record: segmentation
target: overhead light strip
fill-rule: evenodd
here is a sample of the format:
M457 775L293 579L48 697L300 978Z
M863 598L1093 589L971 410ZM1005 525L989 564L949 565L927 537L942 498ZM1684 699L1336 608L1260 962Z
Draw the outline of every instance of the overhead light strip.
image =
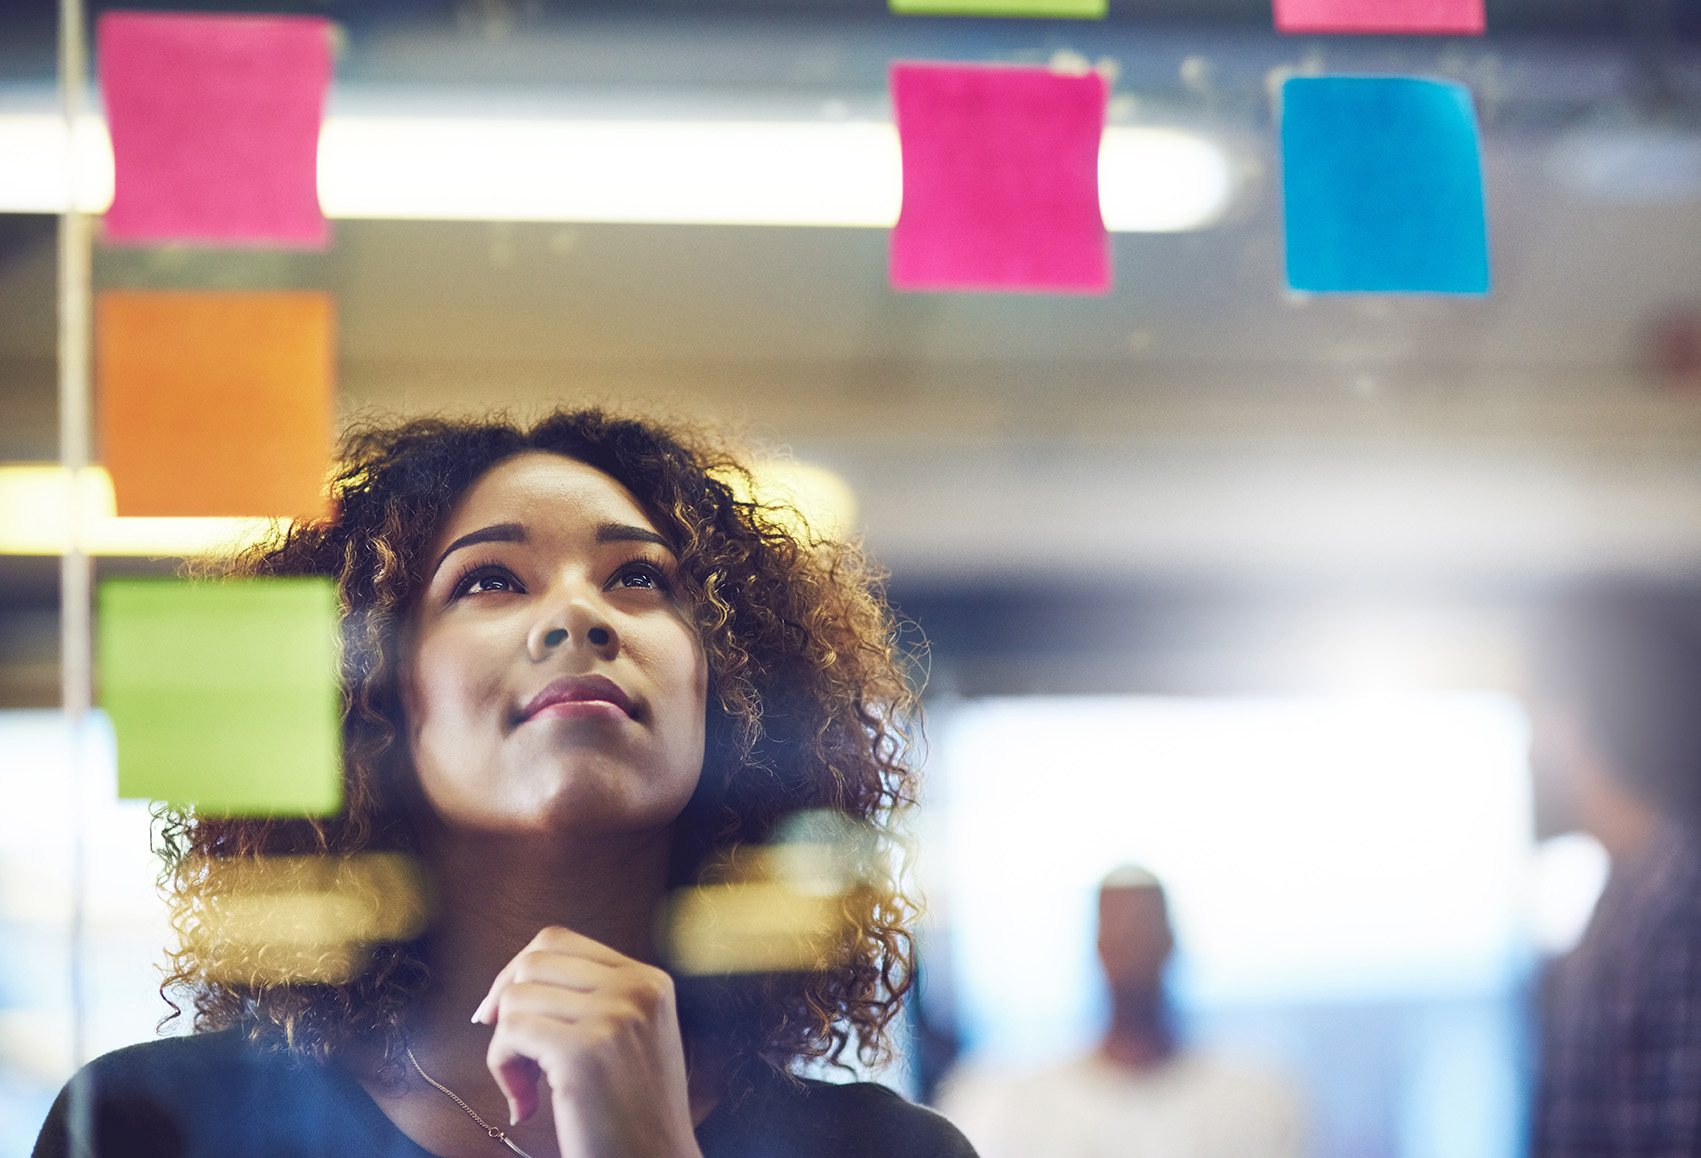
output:
M81 503L82 550L89 555L179 558L226 555L270 538L286 520L260 518L164 517L121 517L117 515L114 486L108 471L98 465L83 469L73 487L72 472L55 463L0 465L0 555L59 555L71 548L71 502ZM758 460L748 465L752 491L741 474L725 480L743 500L771 504L773 515L799 533L841 537L853 533L857 518L857 498L849 483L835 472L815 464L789 459Z
M267 537L277 525L270 519L217 518L117 517L111 476L101 467L84 468L73 488L71 471L52 463L0 466L0 555L59 555L70 549L71 502L81 505L82 550L89 555L187 558L233 552Z
M324 122L319 145L319 193L324 212L330 218L608 222L889 228L897 221L902 191L901 155L895 126L882 122L593 120L332 115ZM1233 167L1226 150L1207 137L1176 129L1116 126L1106 129L1099 158L1101 209L1108 229L1120 232L1172 232L1205 228L1224 216L1233 194ZM52 114L0 113L0 212L57 213L66 209L67 166L75 165L77 209L100 214L113 199L113 159L103 119L82 118L69 148L62 120Z

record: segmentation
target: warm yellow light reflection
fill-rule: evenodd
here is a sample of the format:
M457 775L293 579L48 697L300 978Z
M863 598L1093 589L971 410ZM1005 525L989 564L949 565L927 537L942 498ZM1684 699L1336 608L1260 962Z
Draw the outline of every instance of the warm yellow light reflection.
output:
M672 967L685 976L808 971L828 968L836 962L846 927L838 898L803 894L778 881L699 886L678 891L670 908L669 939Z
M98 466L85 469L74 488L69 470L53 464L0 466L0 554L27 555L59 555L72 548L72 510L79 514L81 547L89 554L110 556L189 557L237 550L263 537L273 529L275 521L261 518L118 518L112 482L106 471Z
M236 984L344 983L363 967L373 944L410 940L426 926L429 906L424 883L414 862L400 853L373 853L350 856L277 856L199 862L209 889L191 921L180 921L184 949L193 954L211 976Z
M739 478L728 476L727 481L740 501L754 501L774 507L776 516L794 533L841 539L854 529L858 514L857 498L849 483L836 473L819 465L788 459L769 459L752 464L749 469L754 480L754 497Z
M670 898L665 921L665 940L670 963L682 975L691 976L814 971L829 968L841 960L858 927L856 895L874 870L879 846L869 825L826 809L796 813L782 823L772 844L731 848L704 871L704 884L676 890Z

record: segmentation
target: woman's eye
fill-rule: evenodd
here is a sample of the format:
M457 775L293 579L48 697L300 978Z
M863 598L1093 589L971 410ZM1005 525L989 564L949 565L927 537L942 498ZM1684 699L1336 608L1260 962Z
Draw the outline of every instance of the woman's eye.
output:
M521 591L518 583L513 576L503 571L493 570L483 570L473 572L460 581L454 593L455 597L478 594L495 593L512 593Z
M667 576L659 567L649 563L634 563L626 566L616 576L615 585L626 588L667 590L669 586Z

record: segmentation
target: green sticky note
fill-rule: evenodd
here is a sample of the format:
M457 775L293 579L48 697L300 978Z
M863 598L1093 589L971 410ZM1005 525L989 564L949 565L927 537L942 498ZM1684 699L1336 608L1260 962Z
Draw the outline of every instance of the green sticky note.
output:
M223 581L113 580L101 584L98 611L98 673L101 703L111 719L117 739L119 796L190 805L207 814L258 816L328 815L341 809L340 698L337 677L337 599L332 581L317 577Z
M890 11L900 14L1102 19L1107 15L1108 0L889 0Z

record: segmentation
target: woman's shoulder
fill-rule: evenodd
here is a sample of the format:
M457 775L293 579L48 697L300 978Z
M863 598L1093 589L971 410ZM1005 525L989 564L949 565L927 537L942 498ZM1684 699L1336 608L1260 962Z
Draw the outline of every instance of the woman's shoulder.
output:
M253 1063L254 1059L267 1056L246 1043L237 1028L215 1032L162 1037L122 1047L93 1059L82 1072L94 1080L131 1083L175 1078L204 1072L214 1077L231 1075L233 1066Z
M74 1095L95 1108L143 1096L169 1105L192 1098L204 1104L249 1082L257 1071L287 1068L283 1059L248 1045L236 1029L217 1032L167 1037L129 1045L102 1055L83 1067L60 1094L61 1103Z
M53 1158L87 1150L72 1146L72 1136L92 1136L96 1158L185 1157L237 1153L258 1155L344 1152L342 1143L366 1144L367 1153L390 1153L400 1138L354 1080L336 1069L246 1040L238 1029L163 1038L118 1049L92 1061L72 1078L53 1104L33 1151L35 1158Z
M698 1132L705 1158L853 1158L873 1154L898 1158L974 1158L975 1151L959 1130L940 1114L911 1102L886 1086L867 1082L841 1084L772 1075L743 1099L736 1096Z
M72 1081L79 1082L97 1099L136 1093L161 1094L174 1101L189 1101L204 1105L221 1095L238 1096L251 1087L318 1086L330 1079L325 1068L279 1047L252 1042L237 1028L214 1032L164 1037L119 1048L92 1060Z

